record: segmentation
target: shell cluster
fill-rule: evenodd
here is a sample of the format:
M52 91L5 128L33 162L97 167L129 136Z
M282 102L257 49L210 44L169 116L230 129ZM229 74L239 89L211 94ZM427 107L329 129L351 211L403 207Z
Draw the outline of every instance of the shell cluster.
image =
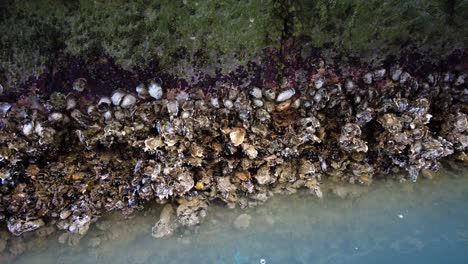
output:
M204 218L210 200L222 200L229 206L249 207L264 202L275 193L293 193L300 189L307 189L319 197L323 196L320 185L324 178L334 178L357 184L370 184L374 176L400 172L400 180L417 180L421 171L437 169L441 158L454 154L464 156L468 146L467 106L468 92L465 82L466 73L437 73L415 77L396 65L389 69L376 69L357 76L344 75L339 78L330 78L333 68L327 68L296 87L261 88L257 87L235 88L222 86L213 92L197 88L183 91L153 83L139 85L133 93L120 90L91 102L82 101L79 96L86 88L86 80L80 79L73 84L74 95L53 94L49 98L34 96L17 103L0 102L0 222L6 222L10 232L17 235L40 228L47 219L59 229L82 235L103 211L117 210L129 215L149 201L172 202L164 211L165 217L153 228L153 235L159 237L172 233L176 226L195 226Z

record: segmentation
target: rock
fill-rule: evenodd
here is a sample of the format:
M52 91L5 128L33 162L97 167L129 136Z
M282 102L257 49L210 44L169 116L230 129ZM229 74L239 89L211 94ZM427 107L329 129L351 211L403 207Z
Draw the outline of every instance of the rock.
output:
M239 128L233 128L229 134L230 138L232 144L237 147L237 146L241 145L244 141L246 133L246 132L244 128L237 127Z
M9 219L7 223L8 230L15 235L18 236L26 232L34 231L35 230L41 227L45 224L42 219L33 220L25 221L27 220L17 219Z
M152 236L156 238L160 238L172 236L177 226L176 221L176 213L172 205L170 204L166 204L161 212L159 221L152 227Z
M167 109L170 116L177 116L179 111L179 104L177 100L172 100L167 103Z
M206 202L201 200L197 198L195 198L189 201L185 199L181 199L179 207L178 205L176 212L177 212L177 219L180 224L187 227L192 227L199 224L202 218L206 215L205 211L208 205Z
M87 245L88 243L88 247L95 248L99 246L100 246L101 242L101 239L99 237L95 237L90 239L89 238Z
M348 191L345 187L341 186L335 186L333 189L333 193L340 198L345 199L348 195Z
M257 179L258 184L263 185L267 184L271 182L271 175L269 167L265 165L264 165L260 167L255 176L256 181Z
M251 218L251 216L247 214L241 214L234 220L234 224L233 222L235 228L240 230L244 230L248 228L250 224Z
M0 239L0 253L2 253L5 249L7 245L7 241L4 239Z
M68 218L72 213L70 210L62 210L64 211L60 212L60 216L59 214L60 219L62 219L63 220Z
M69 227L68 230L72 233L76 233L80 235L82 235L86 234L89 229L90 224L91 222L91 218L89 215L77 216L73 215L72 218L72 222Z
M251 176L250 177L250 172L246 171L239 171L235 173L235 177L242 181L247 181L249 180Z

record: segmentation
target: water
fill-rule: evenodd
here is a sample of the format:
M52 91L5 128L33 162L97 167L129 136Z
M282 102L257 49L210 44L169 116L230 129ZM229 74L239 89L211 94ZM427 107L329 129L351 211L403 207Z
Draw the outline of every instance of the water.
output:
M326 191L323 201L306 194L276 197L259 207L246 210L229 209L219 206L210 207L204 222L197 230L183 231L171 238L158 240L151 237L151 227L156 221L160 208L154 208L129 220L125 220L117 214L106 216L103 221L111 225L105 232L94 227L75 248L57 243L58 232L46 240L35 241L34 249L16 259L15 263L156 263L268 263L468 263L468 170L462 171L445 171L438 173L433 180L421 180L417 183L377 182L370 187L346 186L343 190L349 193L346 200ZM238 230L233 225L233 220L243 212L252 216L248 229ZM90 242L98 236L102 243L97 247L90 247ZM328 183L323 189L334 189L335 185Z

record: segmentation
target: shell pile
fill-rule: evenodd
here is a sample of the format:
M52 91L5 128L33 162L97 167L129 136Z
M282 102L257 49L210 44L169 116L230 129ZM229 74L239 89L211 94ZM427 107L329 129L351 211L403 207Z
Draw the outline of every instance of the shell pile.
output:
M334 178L354 184L370 184L374 177L399 172L402 180L417 180L422 170L437 170L440 159L453 154L464 157L468 146L467 91L464 72L435 73L417 77L396 66L389 69L376 69L358 75L342 75L338 79L326 65L322 71L293 86L263 88L247 86L242 88L220 86L212 92L197 88L181 91L154 83L140 84L134 93L120 90L91 102L80 100L80 93L86 89L86 79L74 81L74 93L67 95L55 93L48 97L32 95L20 102L0 102L0 223L5 222L10 232L17 235L40 228L47 220L59 229L82 235L86 233L92 222L105 211L119 210L128 215L150 201L172 202L174 207L167 207L165 219L175 219L177 224L162 221L152 230L156 237L171 233L176 226L195 226L203 219L210 201L219 199L232 207L255 206L277 193L293 193L302 188L321 197L320 183L326 178Z

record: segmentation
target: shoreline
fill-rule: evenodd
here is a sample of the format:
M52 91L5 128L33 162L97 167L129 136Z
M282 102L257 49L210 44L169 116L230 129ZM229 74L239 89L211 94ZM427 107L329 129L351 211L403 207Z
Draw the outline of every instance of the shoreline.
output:
M15 101L1 102L1 202L0 221L7 223L9 231L17 235L37 229L46 222L55 221L58 228L82 235L86 233L93 218L106 211L116 210L128 215L150 201L171 202L176 206L167 209L168 222L155 227L155 235L170 233L179 226L191 227L199 224L210 202L222 202L231 207L248 207L264 202L274 193L290 193L302 188L309 189L320 198L322 178L335 178L347 183L370 185L376 175L407 172L400 180L416 180L421 175L430 177L431 171L438 168L440 159L450 156L466 161L466 149L468 145L466 75L464 64L451 66L452 71L413 75L398 64L372 69L361 66L345 65L335 62L328 63L321 58L310 58L299 63L293 59L278 78L277 65L262 65L260 76L245 75L209 86L172 87L156 78L145 81L135 88L126 87L98 96L89 96L93 91L85 78L74 79L67 93L55 92L51 94L34 86ZM255 86L253 80L262 85Z

